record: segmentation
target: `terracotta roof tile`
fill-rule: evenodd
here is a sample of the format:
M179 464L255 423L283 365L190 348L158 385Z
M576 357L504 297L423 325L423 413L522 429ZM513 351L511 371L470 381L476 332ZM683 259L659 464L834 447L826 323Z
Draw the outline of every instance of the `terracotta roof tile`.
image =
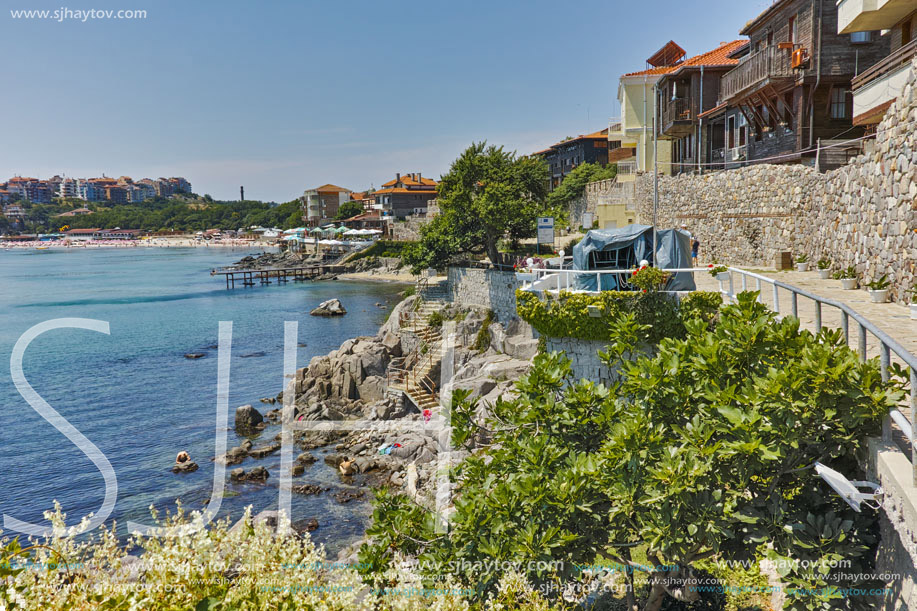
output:
M678 71L690 67L733 66L738 65L739 60L730 58L729 55L750 43L746 38L729 42L723 43L715 49L688 59L678 66Z

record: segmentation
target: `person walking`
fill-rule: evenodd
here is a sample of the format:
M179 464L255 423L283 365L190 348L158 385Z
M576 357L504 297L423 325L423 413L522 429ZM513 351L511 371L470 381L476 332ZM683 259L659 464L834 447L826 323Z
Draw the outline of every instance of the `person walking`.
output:
M696 236L692 236L691 251L692 267L696 267L700 244L699 240Z

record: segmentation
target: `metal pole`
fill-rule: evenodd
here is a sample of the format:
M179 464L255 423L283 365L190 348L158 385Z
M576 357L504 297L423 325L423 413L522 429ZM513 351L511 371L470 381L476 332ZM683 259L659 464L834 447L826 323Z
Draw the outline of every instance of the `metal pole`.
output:
M657 243L657 222L659 189L658 158L658 124L657 120L658 106L658 80L653 87L654 98L653 115L654 153L654 190L653 213L653 265L656 266Z

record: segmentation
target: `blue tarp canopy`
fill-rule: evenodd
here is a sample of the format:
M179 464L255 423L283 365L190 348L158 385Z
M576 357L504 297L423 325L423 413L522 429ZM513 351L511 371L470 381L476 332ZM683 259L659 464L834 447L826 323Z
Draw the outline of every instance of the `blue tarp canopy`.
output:
M592 230L573 248L573 269L578 270L631 270L637 268L642 259L662 269L688 268L692 266L690 255L691 249L691 235L686 231L673 229L657 230L657 246L655 257L652 252L653 240L653 227L646 225L633 224L619 229ZM579 290L632 290L626 274L601 274L601 288L597 287L596 275L585 274L577 275L576 285ZM664 289L671 291L692 291L697 289L691 272L674 273Z

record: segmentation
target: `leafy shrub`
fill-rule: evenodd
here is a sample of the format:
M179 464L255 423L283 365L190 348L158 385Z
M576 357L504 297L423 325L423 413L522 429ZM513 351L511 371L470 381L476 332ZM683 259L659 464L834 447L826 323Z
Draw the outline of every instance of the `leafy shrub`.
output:
M51 536L23 549L16 540L0 539L0 607L11 610L49 609L72 611L144 609L170 611L206 610L221 611L268 609L324 609L344 611L352 609L468 609L467 603L461 595L445 593L433 597L415 596L393 596L391 592L418 586L418 576L409 570L395 568L379 575L390 589L388 594L367 589L357 571L344 565L338 569L307 536L280 536L264 522L250 526L250 508L244 514L249 526L231 531L225 519L204 528L199 511L188 516L181 512L165 521L164 526L197 525L197 532L172 538L133 537L128 548L120 546L113 530L102 529L78 540L64 524L64 515L59 510L45 513L55 530ZM137 563L128 568L128 552L134 548L142 549L139 580L129 578ZM455 582L446 579L436 585L445 590ZM519 593L519 601L526 605L529 598ZM29 563L30 568L15 568L18 563Z
M490 326L494 320L494 315L493 311L488 311L476 336L474 345L474 349L480 352L485 352L488 348L490 346L491 340Z
M658 292L639 293L626 291L605 291L595 294L561 292L558 297L546 293L543 300L533 293L517 290L517 314L541 334L551 337L567 337L586 340L610 340L609 322L618 318L625 312L635 312L639 322L648 327L644 332L648 342L656 343L664 337L684 337L684 322L698 316L708 323L712 321L722 300L718 292L695 292L682 297L682 305L671 295ZM602 316L596 317L590 314L590 308L597 308Z
M456 502L448 535L435 533L433 514L405 497L388 495L377 505L371 542L361 549L360 558L380 570L396 560L399 548L421 560L425 570L436 572L452 563L451 574L461 583L483 594L496 591L503 561L522 566L526 580L536 587L579 580L576 568L602 557L633 567L637 545L650 568L646 584L632 590L626 607L657 611L678 597L684 604L700 598L692 584L711 558L728 562L755 562L766 555L780 564L784 581L799 589L789 600L793 609L826 609L837 596L837 587L857 587L850 576L871 572L876 522L875 512L855 513L816 476L811 465L817 460L853 476L869 437L879 432L882 416L904 396L894 385L884 384L875 359L862 364L837 331L825 330L817 335L801 330L795 317L780 319L757 301L757 293L742 293L735 304L723 307L712 331L702 320L687 320L685 339L663 339L653 356L625 359L641 341L635 313L625 312L611 325L612 347L606 358L609 366L620 368L622 378L610 388L573 378L569 361L560 354L538 355L530 373L516 384L516 397L495 402L481 424L478 408L465 391L453 393L453 442L472 451L458 468ZM474 451L483 431L489 441L486 453ZM825 592L810 596L804 588Z
M443 326L444 318L440 311L435 311L430 313L427 320L427 324L432 327L438 328Z
M661 290L669 280L669 274L658 268L648 266L644 266L639 269L634 271L630 280L631 284L644 291L657 291Z
M390 258L401 257L405 248L414 243L411 242L388 240L379 240L366 250L358 253L348 262L353 262L363 258L374 257L388 257Z

